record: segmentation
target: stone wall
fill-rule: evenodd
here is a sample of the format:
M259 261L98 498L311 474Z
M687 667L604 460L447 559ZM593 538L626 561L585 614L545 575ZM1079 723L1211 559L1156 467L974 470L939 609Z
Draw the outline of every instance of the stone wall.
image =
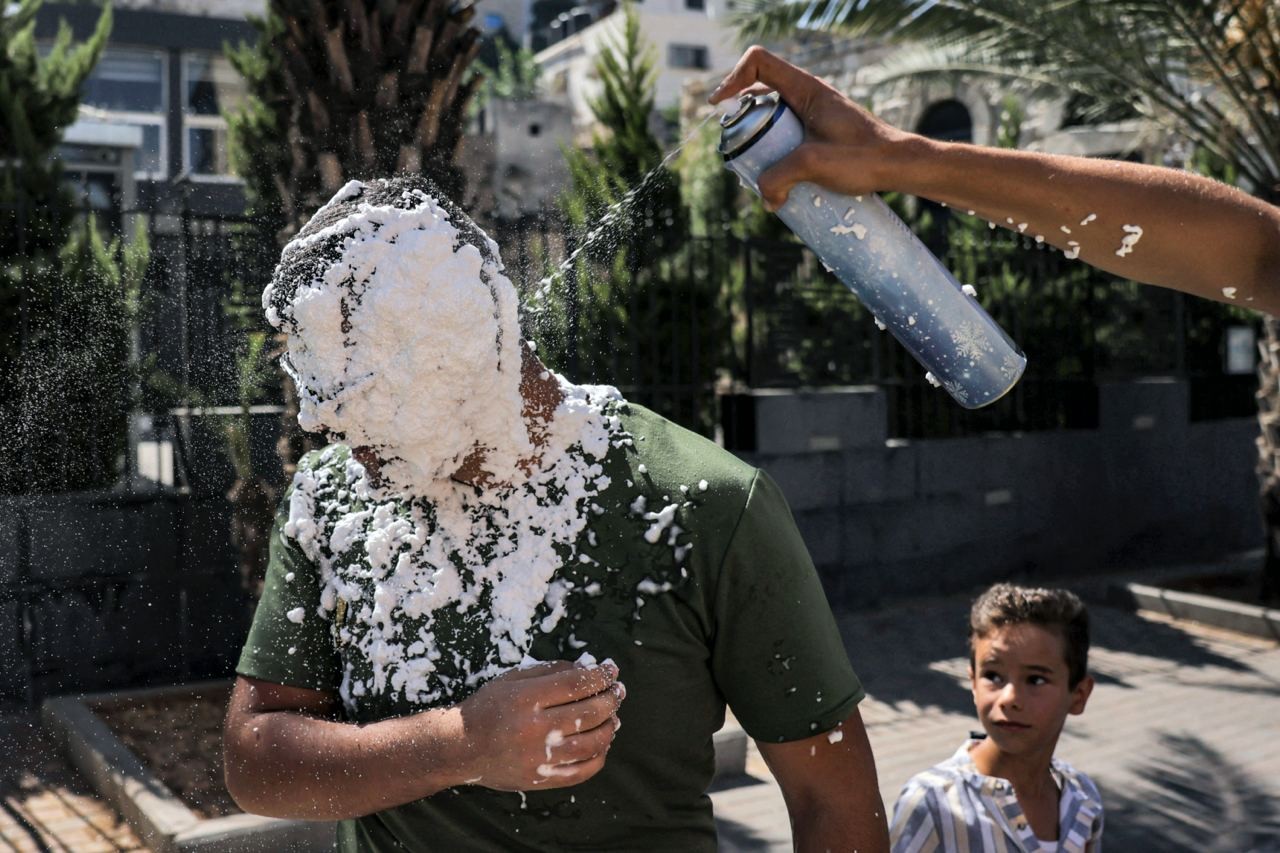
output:
M966 590L1000 579L1057 579L1121 566L1212 557L1259 546L1263 539L1254 474L1256 422L1253 418L1188 423L1188 386L1179 380L1157 378L1100 387L1100 428L925 441L887 440L885 395L877 388L861 387L808 392L755 392L755 451L739 455L770 472L784 490L835 607L866 607L892 597Z
M756 449L741 456L769 471L784 489L834 606L859 609L890 598L970 589L1001 578L1055 579L1157 560L1184 561L1257 547L1263 538L1255 500L1253 418L1188 424L1186 384L1164 379L1103 386L1099 429L912 442L887 440L885 396L875 387L806 392L758 392L737 402L750 408ZM28 704L48 695L225 676L232 670L247 629L248 603L240 587L228 534L230 509L222 495L232 476L214 446L195 446L201 497L169 491L140 494L92 493L0 499L0 705ZM265 458L274 440L275 417L255 419L256 442Z
M28 704L53 694L223 676L231 671L247 628L248 604L240 586L228 537L229 507L222 497L198 500L169 491L140 495L97 493L5 498L0 504L0 704Z

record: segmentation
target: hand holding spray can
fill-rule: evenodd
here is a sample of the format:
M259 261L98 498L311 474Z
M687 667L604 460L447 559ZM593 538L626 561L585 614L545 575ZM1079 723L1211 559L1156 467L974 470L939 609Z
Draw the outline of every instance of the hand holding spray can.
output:
M976 409L998 400L1016 384L1026 367L1026 357L972 296L966 293L945 268L875 194L853 197L829 191L808 182L796 184L776 215L815 252L827 268L835 274L953 398L965 408ZM791 109L777 95L743 96L736 112L721 118L722 134L719 148L729 168L758 193L757 176L802 143L805 130Z

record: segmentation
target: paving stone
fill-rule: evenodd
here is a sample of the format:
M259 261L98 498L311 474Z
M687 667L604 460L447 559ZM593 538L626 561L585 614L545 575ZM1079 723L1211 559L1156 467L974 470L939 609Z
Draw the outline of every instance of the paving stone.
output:
M1069 718L1057 754L1089 773L1101 788L1108 813L1107 847L1125 850L1273 850L1280 839L1280 644L1183 622L1091 606L1095 643L1090 659L1100 681L1083 716ZM882 797L889 815L901 785L912 775L949 756L977 724L970 699L957 676L964 668L962 627L969 598L953 598L872 613L842 614L838 620L852 659L870 694L861 708L875 756ZM721 851L790 851L789 821L782 795L752 744L748 760L750 783L711 794L722 834ZM1207 773L1219 781L1199 792L1191 782Z

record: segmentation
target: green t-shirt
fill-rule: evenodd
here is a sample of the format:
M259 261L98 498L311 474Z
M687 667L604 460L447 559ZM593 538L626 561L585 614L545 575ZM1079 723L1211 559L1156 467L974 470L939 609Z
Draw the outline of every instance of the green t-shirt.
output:
M811 560L780 490L767 474L745 464L712 443L635 404L620 404L616 411L634 443L615 443L602 463L610 485L592 499L597 506L577 550L591 557L558 570L592 594L562 598L567 612L547 634L535 629L530 655L541 660L576 660L584 651L617 663L628 694L618 713L622 724L602 772L579 786L520 794L464 785L422 800L339 824L341 850L716 850L716 839L708 788L714 772L713 733L723 725L726 702L752 738L770 743L797 740L832 729L852 712L864 693L849 663ZM456 679L465 669L450 670L448 663L490 642L481 600L463 612L448 606L415 621L385 600L376 614L357 600L369 598L351 585L335 604L318 567L284 531L292 488L278 516L263 596L236 671L245 677L341 694L349 720L363 722L410 714L433 704L409 702L393 673L380 690L351 691L375 670L356 638L369 618L400 620L408 637L428 621L441 649L432 676ZM658 536L636 503L641 495L650 511L677 504L674 517ZM303 471L348 464L345 447L304 459ZM453 691L448 705L481 685Z

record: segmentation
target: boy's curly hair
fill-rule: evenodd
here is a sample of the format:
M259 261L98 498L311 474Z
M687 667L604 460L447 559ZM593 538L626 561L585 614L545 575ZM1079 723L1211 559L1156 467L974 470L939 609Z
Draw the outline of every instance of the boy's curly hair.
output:
M975 600L970 611L969 626L970 661L973 666L976 640L986 637L994 630L1011 625L1030 624L1059 631L1063 638L1069 674L1069 687L1074 688L1087 675L1087 661L1090 642L1087 609L1077 595L1065 589L1033 588L998 582Z

